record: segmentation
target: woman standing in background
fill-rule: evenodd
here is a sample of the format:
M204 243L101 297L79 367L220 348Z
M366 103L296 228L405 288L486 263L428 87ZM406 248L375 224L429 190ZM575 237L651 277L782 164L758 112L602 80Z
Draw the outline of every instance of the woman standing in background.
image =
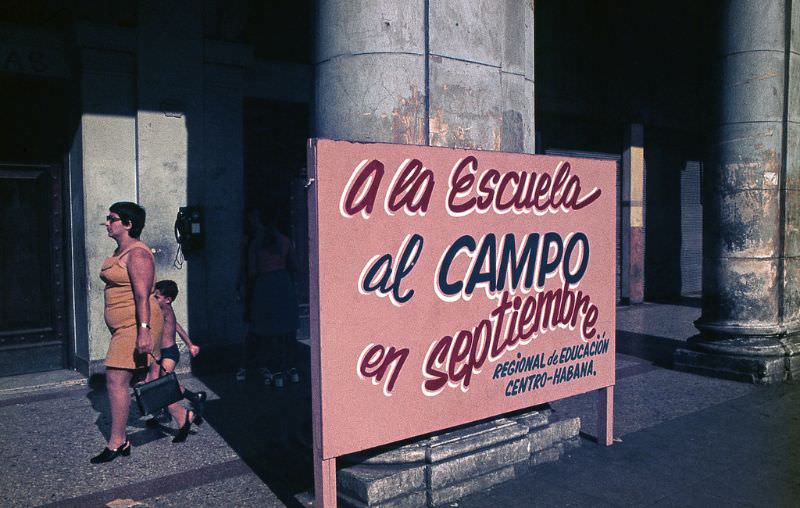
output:
M291 241L276 228L273 214L264 213L257 209L251 209L246 213L250 234L243 257L243 274L251 296L245 315L249 318L249 329L243 348L242 362L237 375L238 380L244 380L246 363L254 359L257 345L265 346L267 357L266 361L267 369L261 369L265 385L273 384L280 389L284 384L284 378L297 382L299 378L296 370L289 366L298 323L298 306L292 276L294 270Z

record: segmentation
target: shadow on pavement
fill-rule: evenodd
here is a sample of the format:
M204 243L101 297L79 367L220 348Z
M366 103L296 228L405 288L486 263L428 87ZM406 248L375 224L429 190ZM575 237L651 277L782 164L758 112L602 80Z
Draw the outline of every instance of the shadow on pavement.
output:
M135 448L165 438L173 439L178 430L172 426L170 421L162 421L162 426L155 428L148 428L145 420L140 413L135 402L132 397L127 425L128 431L128 439ZM91 379L89 385L90 390L86 395L93 409L97 414L95 421L95 425L105 441L109 440L111 423L111 418L107 391L103 377ZM131 432L131 428L136 429Z
M697 296L681 295L680 297L666 298L656 298L647 300L648 303L690 307L700 309L702 308L702 296Z
M236 382L233 370L205 375L194 375L220 397L206 402L205 419L233 450L274 493L286 506L301 506L295 498L296 494L311 490L313 486L312 446L311 429L311 399L308 348L300 348L296 355L300 379L299 383L286 382L284 387L265 386L261 377L255 368L249 371L245 382Z
M299 383L286 382L284 387L265 386L262 378L256 369L249 370L246 382L236 382L233 367L226 370L195 374L194 377L219 397L208 400L205 405L205 425L209 425L286 506L293 507L303 506L294 498L297 494L313 490L313 476L311 424L311 396L308 348L298 345L294 354L300 377ZM159 428L148 428L137 407L132 399L128 425L128 436L133 446L137 447L162 439L172 439L176 432L174 424L163 419ZM95 425L104 438L108 439L111 424L108 397L103 376L99 376L91 381L86 396L96 414Z
M676 349L686 346L686 341L626 331L617 329L617 335L616 352L636 357L650 361L654 364L664 368L672 368L673 364L673 355Z

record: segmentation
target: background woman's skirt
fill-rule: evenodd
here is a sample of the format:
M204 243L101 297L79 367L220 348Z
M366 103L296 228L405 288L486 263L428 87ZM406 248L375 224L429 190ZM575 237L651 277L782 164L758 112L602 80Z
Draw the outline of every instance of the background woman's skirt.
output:
M258 275L254 284L250 316L251 332L258 335L273 335L294 333L298 325L298 306L294 286L289 275L286 270L277 270L264 273Z

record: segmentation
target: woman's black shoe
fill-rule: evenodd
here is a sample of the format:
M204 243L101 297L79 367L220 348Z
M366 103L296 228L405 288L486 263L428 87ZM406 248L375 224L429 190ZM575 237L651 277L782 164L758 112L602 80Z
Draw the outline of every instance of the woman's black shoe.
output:
M107 447L98 455L90 459L90 463L96 464L109 462L113 460L118 456L129 456L131 451L131 446L130 442L126 440L123 444L116 449L112 450Z
M187 438L190 432L191 425L195 419L195 415L189 416L190 412L188 409L186 412L186 417L184 425L178 430L178 432L171 442L176 443L184 442Z

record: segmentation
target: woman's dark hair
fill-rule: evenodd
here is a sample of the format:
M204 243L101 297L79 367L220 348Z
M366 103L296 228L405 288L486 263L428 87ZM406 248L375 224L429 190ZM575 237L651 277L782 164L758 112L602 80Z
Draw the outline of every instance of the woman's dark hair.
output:
M155 287L162 295L169 298L174 302L178 294L178 289L177 284L172 280L167 279L156 282Z
M137 204L132 202L115 202L109 209L112 213L117 213L122 220L123 224L131 224L132 226L129 232L129 236L133 238L138 238L145 225L146 216L146 212L144 208Z

